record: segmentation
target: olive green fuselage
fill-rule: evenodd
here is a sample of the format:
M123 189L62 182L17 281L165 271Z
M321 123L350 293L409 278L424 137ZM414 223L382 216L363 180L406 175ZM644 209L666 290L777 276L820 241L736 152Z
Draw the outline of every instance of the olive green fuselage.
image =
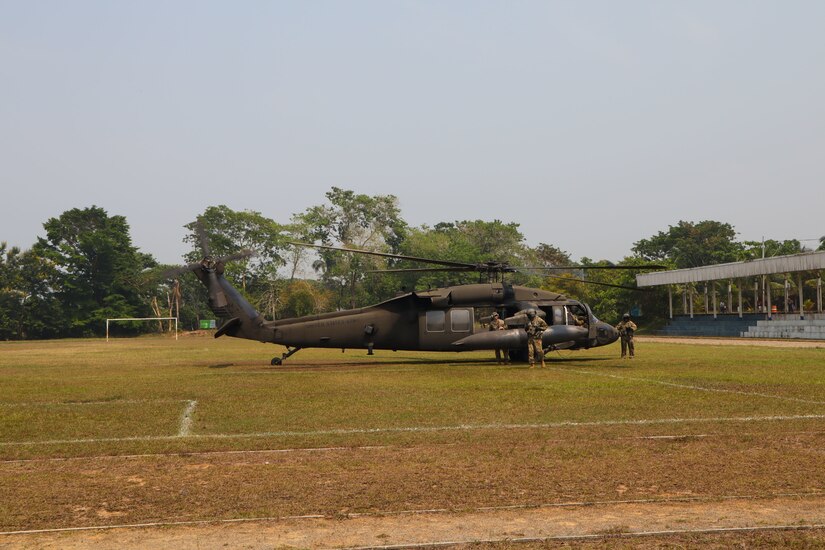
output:
M596 319L586 305L559 294L543 290L498 283L464 285L409 293L370 307L274 321L265 321L223 277L211 277L207 275L200 277L210 290L210 307L224 318L216 336L226 335L278 344L291 348L321 348L442 351L462 351L472 349L494 349L526 345L526 334L520 327L524 316L518 314L530 308L535 308L550 326L544 337L545 344L571 349L586 348L607 344L616 340L613 328ZM478 322L481 313L488 314L494 310L508 320L509 330L491 333ZM578 313L579 325L573 322L573 312Z

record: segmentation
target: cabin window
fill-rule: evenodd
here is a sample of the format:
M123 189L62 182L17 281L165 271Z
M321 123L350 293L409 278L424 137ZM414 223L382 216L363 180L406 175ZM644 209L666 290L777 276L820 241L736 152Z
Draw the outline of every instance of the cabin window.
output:
M454 332L470 332L472 325L472 320L471 311L468 309L453 309L451 312L451 330Z
M445 311L441 310L426 311L426 328L427 332L445 332Z

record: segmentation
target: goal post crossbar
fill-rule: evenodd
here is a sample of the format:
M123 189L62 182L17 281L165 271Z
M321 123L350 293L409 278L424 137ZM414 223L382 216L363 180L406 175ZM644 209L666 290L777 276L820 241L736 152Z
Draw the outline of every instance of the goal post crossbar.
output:
M106 318L106 341L109 342L109 328L110 322L131 321L153 321L174 320L175 324L175 339L178 340L178 317L146 317L142 318Z

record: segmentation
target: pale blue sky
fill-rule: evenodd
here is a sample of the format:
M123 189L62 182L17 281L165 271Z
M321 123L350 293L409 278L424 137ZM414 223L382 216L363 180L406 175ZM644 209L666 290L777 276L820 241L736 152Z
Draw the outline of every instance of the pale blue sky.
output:
M372 194L396 194L407 220L414 224L477 218L520 222L529 243L550 242L578 257L621 259L634 243L680 220L714 219L734 224L743 239L820 237L824 232L825 126L825 1L431 1L158 2L0 0L0 239L28 248L42 232L42 222L70 208L96 204L129 219L136 244L165 262L179 262L185 225L210 204L257 210L279 221L316 203L332 185Z

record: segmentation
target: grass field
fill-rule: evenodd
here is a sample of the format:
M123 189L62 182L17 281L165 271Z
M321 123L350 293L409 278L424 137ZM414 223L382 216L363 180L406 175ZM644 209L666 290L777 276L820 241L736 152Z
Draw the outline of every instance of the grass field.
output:
M273 346L225 338L187 337L177 342L167 338L0 343L0 532L108 525L317 515L335 518L435 509L452 514L577 502L723 502L728 499L825 498L825 350L661 344L640 344L636 360L620 361L616 347L554 354L544 370L494 364L487 353L443 354L377 352L372 358L361 351L301 351L282 367L269 367L269 358L281 351ZM777 540L789 546L817 546L825 541L820 530L709 535L705 542ZM645 539L653 545L686 535ZM593 544L620 545L628 543L607 538ZM793 517L791 523L815 522L816 518ZM25 542L5 535L0 545Z

